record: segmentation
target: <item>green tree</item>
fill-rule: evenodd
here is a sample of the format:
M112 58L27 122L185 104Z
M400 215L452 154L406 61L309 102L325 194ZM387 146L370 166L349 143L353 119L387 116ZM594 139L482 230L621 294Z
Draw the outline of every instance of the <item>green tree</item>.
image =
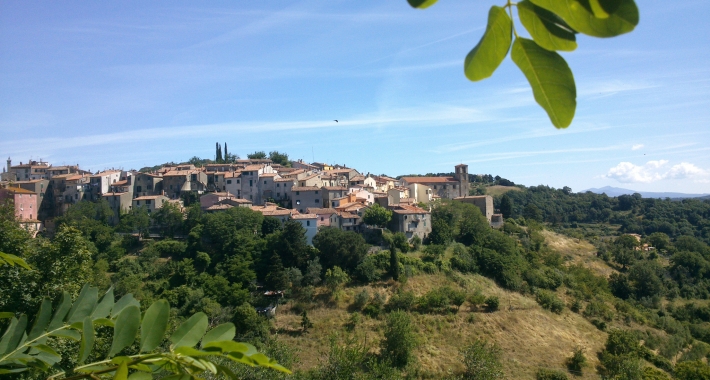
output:
M362 235L356 233L352 231L344 231L338 228L330 227L325 227L320 229L313 239L313 245L318 250L321 264L326 268L330 268L337 266L350 273L354 271L367 253L368 247Z
M137 232L142 236L147 237L150 225L150 215L145 207L134 207L127 213L122 216L118 228L119 231L124 232Z
M279 152L277 151L271 151L269 154L269 158L271 159L273 163L282 165L282 166L286 167L290 167L291 163L289 159L288 154Z
M363 222L368 225L375 226L382 228L388 225L392 218L392 211L385 208L376 203L370 207L366 209L363 215Z
M413 352L416 348L418 344L418 340L413 328L410 315L403 311L394 311L387 316L386 323L384 327L384 337L382 341L381 355L385 360L389 360L394 367L403 368L412 362L414 358Z
M543 220L542 215L542 211L535 205L531 203L530 203L525 206L523 213L524 218L528 220L531 220L540 222Z
M503 194L503 195L500 202L500 211L503 216L503 217L507 219L512 217L513 213L513 205L512 201L508 195L507 194Z
M325 275L325 283L329 290L334 294L341 290L344 285L350 280L348 275L342 269L336 266L331 269L327 269Z
M512 46L511 58L523 73L531 86L535 100L547 113L555 128L566 128L572 122L576 107L576 88L572 72L564 59L556 51L574 51L577 46L575 34L578 32L595 37L613 37L632 31L639 22L639 12L633 0L588 1L584 0L527 0L515 3L509 1L503 7L492 6L489 12L487 28L479 43L469 52L464 62L464 73L469 80L478 81L491 76L507 55ZM521 30L516 30L512 17L512 7L516 7L520 21L533 39L520 37ZM437 0L407 0L414 8L428 8Z
M671 245L670 239L666 233L660 232L655 232L648 236L649 244L659 250L664 250L669 249Z
M267 251L273 253L278 253L285 267L296 267L302 270L306 269L307 262L315 255L313 248L307 242L304 228L298 221L292 220L285 221L282 231L269 235L267 239Z
M267 156L265 152L263 151L256 151L252 153L247 155L248 159L265 159Z
M265 278L266 285L273 290L284 290L288 288L289 279L284 267L278 254L274 253L271 257L268 272Z
M162 206L151 215L151 217L156 226L160 227L161 235L165 237L172 237L181 232L181 228L183 223L183 214L180 209L180 206L172 202L164 202Z

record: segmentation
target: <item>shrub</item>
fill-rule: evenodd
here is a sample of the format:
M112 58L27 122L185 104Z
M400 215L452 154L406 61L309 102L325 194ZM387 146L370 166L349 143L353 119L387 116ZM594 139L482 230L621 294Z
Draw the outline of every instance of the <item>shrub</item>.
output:
M536 380L569 380L568 376L564 373L558 370L555 370L542 368L537 371L536 376Z
M501 350L494 344L490 344L485 341L477 340L464 348L461 352L465 368L462 378L466 380L484 380L503 379L504 377L500 360Z
M710 366L701 361L687 361L678 364L675 368L675 378L681 380L710 380Z
M481 305L485 304L486 300L486 298L479 289L478 289L474 291L474 293L469 295L468 297L468 301L472 308L476 308L476 309Z
M353 307L358 310L362 310L370 300L370 295L366 289L363 289L362 291L356 294L354 300Z
M559 314L563 311L564 307L564 303L553 293L549 291L543 290L538 290L536 294L536 300L543 308L551 311L555 313Z
M392 296L389 300L387 304L387 309L391 311L401 310L408 311L414 307L416 303L416 297L413 292L409 291L405 292L400 291Z
M485 303L486 307L486 311L491 312L497 311L499 308L499 300L497 296L491 296L487 298L486 297Z
M400 311L396 311L388 315L384 330L384 338L382 342L381 354L384 358L388 359L393 366L399 368L403 368L413 360L413 351L416 347L418 343L417 338L413 330L410 317L406 312Z
M587 362L586 356L584 354L583 348L577 347L573 352L572 356L566 360L566 364L569 371L578 376L582 375L583 369L586 366Z

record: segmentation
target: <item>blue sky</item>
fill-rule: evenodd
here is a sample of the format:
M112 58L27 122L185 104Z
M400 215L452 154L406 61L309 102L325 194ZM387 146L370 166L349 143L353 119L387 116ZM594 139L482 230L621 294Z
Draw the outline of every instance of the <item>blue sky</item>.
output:
M14 163L41 158L56 164L79 164L86 169L135 168L197 156L213 158L215 142L228 142L229 150L243 156L256 150L287 152L291 158L346 164L365 172L394 175L452 171L455 164L467 163L470 172L499 175L525 185L571 186L575 191L608 185L648 191L710 192L710 31L706 21L710 13L708 0L638 1L642 20L634 32L611 40L578 36L578 50L563 54L576 77L578 104L575 120L567 130L556 130L535 101L524 77L508 57L491 78L473 84L463 76L463 59L483 34L490 1L442 1L427 10L413 10L405 1L205 2L158 1L90 2L0 1L0 157L11 156Z

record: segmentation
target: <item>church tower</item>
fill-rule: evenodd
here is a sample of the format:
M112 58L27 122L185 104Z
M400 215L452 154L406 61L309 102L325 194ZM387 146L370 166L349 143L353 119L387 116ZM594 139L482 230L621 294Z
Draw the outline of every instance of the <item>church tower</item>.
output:
M469 196L469 190L468 169L468 165L464 164L460 164L455 167L455 173L454 177L459 183L459 197Z

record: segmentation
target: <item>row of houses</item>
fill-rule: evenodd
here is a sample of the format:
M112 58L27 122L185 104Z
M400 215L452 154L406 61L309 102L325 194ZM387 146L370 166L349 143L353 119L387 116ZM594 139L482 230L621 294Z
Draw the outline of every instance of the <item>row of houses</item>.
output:
M432 230L428 205L438 199L455 199L475 204L488 219L492 226L502 225L502 216L493 213L492 197L487 196L469 197L468 165L456 165L453 177L403 177L399 179L362 173L346 166L294 161L291 168L272 163L270 159L238 160L232 163L210 164L199 168L189 164L166 166L151 172L109 170L93 173L81 170L78 166L54 167L45 162L34 162L12 166L10 158L2 175L4 187L25 190L22 194L34 193L31 215L22 210L22 218L41 221L60 215L73 204L81 200L105 199L115 213L110 223L117 223L121 214L137 207L144 207L151 213L167 202L173 202L182 206L182 199L199 199L200 207L206 212L217 212L234 207L248 207L265 215L277 217L283 222L287 219L298 220L305 228L310 241L319 227L326 225L359 232L363 227L362 218L366 209L375 203L392 210L396 228L411 238L418 235L422 239ZM8 193L5 197L15 197Z

